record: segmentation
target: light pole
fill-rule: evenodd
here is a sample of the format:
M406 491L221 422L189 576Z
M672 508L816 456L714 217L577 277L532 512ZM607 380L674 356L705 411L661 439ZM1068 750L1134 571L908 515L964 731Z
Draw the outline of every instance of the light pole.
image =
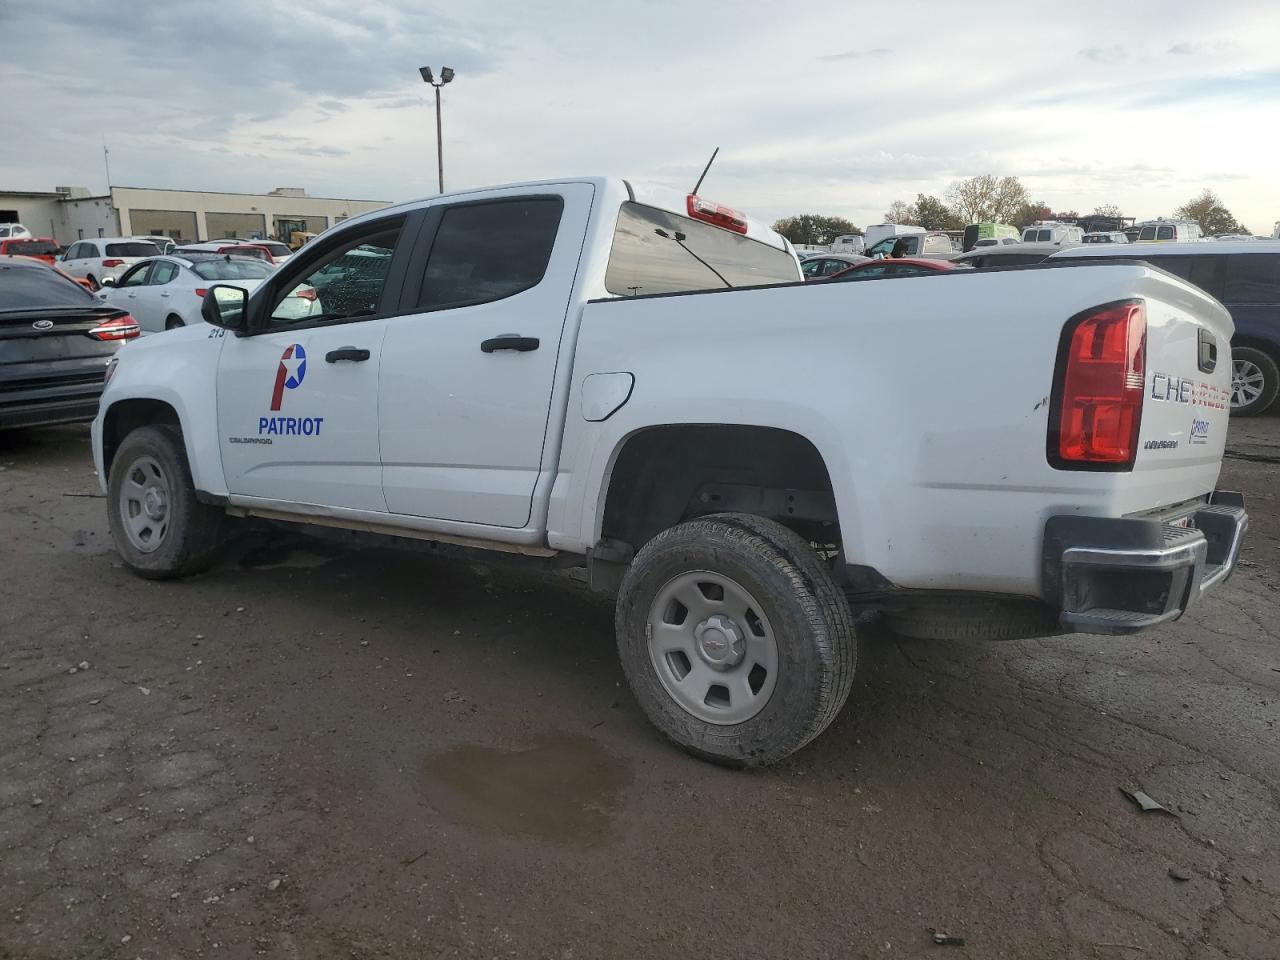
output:
M431 66L422 66L419 70L423 80L435 89L436 109L438 157L439 191L442 195L444 191L443 174L443 158L440 87L452 81L456 72L451 67L442 67L439 79L435 79Z

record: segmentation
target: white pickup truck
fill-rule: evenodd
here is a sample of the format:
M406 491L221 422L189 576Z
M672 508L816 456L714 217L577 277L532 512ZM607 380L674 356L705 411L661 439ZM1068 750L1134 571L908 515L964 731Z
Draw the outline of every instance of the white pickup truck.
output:
M1233 568L1247 520L1240 495L1215 490L1228 423L1232 323L1224 308L1193 286L1142 263L958 271L901 279L804 284L790 244L736 211L676 192L603 177L485 189L404 204L354 218L317 238L251 294L227 285L208 291L203 323L130 344L117 355L92 433L115 543L128 567L152 579L194 574L212 562L228 517L259 517L511 553L559 566L586 566L592 586L617 593L617 646L632 690L650 720L677 744L706 759L743 766L780 760L827 727L849 695L855 662L854 612L879 608L908 636L997 638L1067 632L1127 633L1173 619ZM296 296L322 305L310 317L280 307Z

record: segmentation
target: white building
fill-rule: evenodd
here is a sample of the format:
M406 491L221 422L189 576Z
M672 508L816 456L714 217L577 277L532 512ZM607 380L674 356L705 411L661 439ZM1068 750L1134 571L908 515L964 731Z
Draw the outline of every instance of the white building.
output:
M95 196L83 187L59 187L51 192L0 191L0 222L21 222L37 236L51 236L62 245L93 236L163 235L186 242L228 238L273 238L287 241L293 231L317 233L346 218L385 206L391 201L311 197L302 188L282 187L262 195L112 186L108 194Z

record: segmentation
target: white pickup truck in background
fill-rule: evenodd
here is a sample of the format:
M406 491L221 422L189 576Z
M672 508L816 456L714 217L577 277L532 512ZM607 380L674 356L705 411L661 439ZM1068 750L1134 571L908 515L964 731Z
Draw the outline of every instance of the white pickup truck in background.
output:
M898 631L915 636L1000 638L1080 630L1121 634L1171 620L1233 568L1247 520L1239 495L1215 491L1228 423L1230 316L1199 289L1142 263L1034 267L805 285L789 244L739 213L689 195L603 178L545 182L448 195L364 214L324 233L252 293L216 285L205 298L205 324L155 336L120 351L92 435L115 543L128 566L147 578L194 574L212 562L228 516L315 524L587 566L593 586L616 592L618 652L634 694L654 725L691 753L731 765L774 762L807 744L835 717L850 692L856 652L853 611L881 608ZM278 308L290 296L314 298L324 310L301 320Z

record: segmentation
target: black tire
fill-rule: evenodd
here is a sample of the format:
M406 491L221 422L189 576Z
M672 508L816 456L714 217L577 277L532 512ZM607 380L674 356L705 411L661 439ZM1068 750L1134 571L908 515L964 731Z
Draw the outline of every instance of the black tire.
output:
M102 287L94 276L90 274L86 276L86 279L89 283L93 291L97 291Z
M977 641L997 641L1052 636L1065 632L1054 612L1044 605L1033 601L1004 600L992 598L948 598L898 610L890 610L887 615L888 625L893 632L903 637L914 639Z
M672 742L699 758L730 766L761 766L781 760L813 741L832 721L848 699L856 664L856 636L847 601L809 544L797 534L772 520L740 514L718 514L683 523L660 534L642 548L627 571L618 596L615 621L620 660L630 688L648 719ZM738 582L756 599L777 638L778 668L771 695L757 714L742 722L726 726L702 719L685 709L665 688L649 655L649 610L663 588L675 578L692 571L710 571Z
M1264 413L1275 401L1280 388L1280 371L1275 360L1267 353L1254 347L1237 346L1232 348L1233 372L1232 407L1231 412L1233 416L1255 416ZM1252 401L1237 405L1235 384L1236 372L1236 365L1241 362L1252 365L1262 376L1262 391Z
M171 315L166 319L165 326L166 331L184 327L185 323L183 319L176 315Z
M152 425L135 429L122 442L113 459L108 482L108 520L114 543L125 565L137 575L150 579L169 579L187 576L206 570L215 559L221 542L225 514L221 509L202 503L197 499L180 431L174 426ZM158 546L147 552L134 545L125 527L125 513L121 503L121 491L131 472L144 457L153 459L167 479L166 525Z

